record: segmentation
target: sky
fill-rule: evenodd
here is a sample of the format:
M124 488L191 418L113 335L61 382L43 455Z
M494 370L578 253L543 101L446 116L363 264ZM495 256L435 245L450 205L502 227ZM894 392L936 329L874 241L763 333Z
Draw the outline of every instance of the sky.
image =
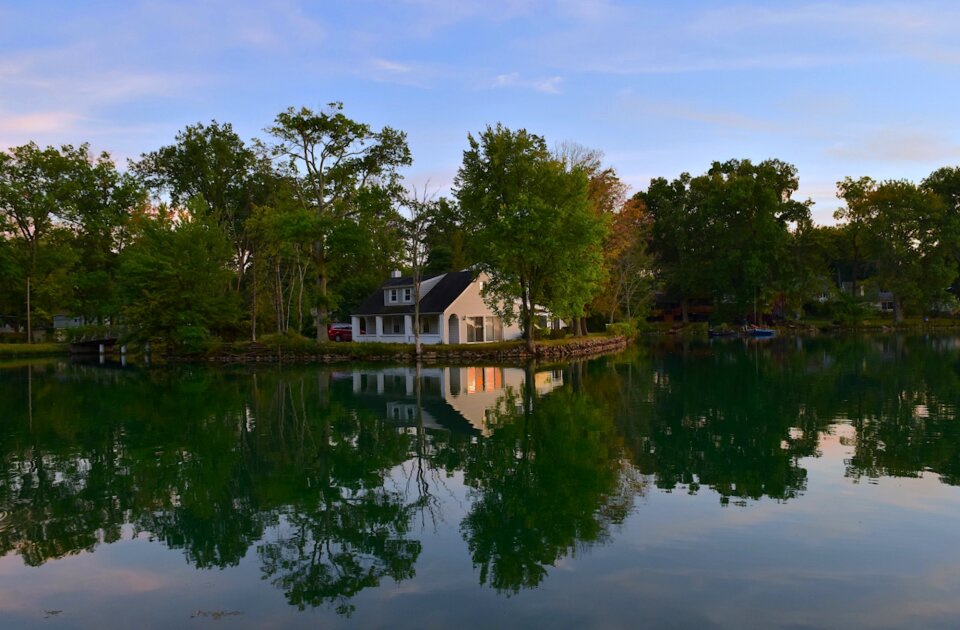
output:
M713 161L776 158L796 165L801 180L796 198L813 200L815 221L832 224L837 182L846 176L920 180L938 167L960 163L960 3L953 0L794 2L789 1L383 0L292 0L90 1L0 0L0 149L34 141L40 144L89 143L95 151L107 151L120 163L173 142L176 132L195 122L229 122L245 139L261 137L276 115L291 105L321 109L331 101L343 101L346 115L379 128L387 125L406 132L415 163L403 173L409 185L441 194L448 193L470 134L497 123L543 135L551 146L568 140L600 151L634 192L647 188L651 178L704 173Z

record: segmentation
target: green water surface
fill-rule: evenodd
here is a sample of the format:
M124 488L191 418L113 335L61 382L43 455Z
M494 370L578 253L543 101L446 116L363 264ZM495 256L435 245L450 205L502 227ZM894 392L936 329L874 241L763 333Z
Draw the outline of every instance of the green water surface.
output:
M657 342L594 361L528 368L158 367L38 360L0 365L0 627L462 627L692 627L956 627L960 620L960 337L887 337Z

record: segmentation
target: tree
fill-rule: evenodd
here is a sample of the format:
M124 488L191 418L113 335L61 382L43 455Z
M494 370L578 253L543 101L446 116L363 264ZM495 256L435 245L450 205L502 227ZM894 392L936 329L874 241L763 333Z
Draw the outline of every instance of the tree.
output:
M120 172L109 154L102 153L94 159L89 153L87 145L83 145L77 149L65 154L66 162L64 193L71 202L62 208L60 218L72 231L79 262L73 273L75 294L71 308L72 313L81 315L88 321L103 321L119 314L120 308L116 294L116 275L119 255L130 241L130 220L134 212L144 206L146 194L133 174Z
M28 344L33 342L33 308L31 302L37 278L38 254L43 240L55 227L55 220L65 197L64 177L65 163L60 151L53 147L42 149L32 142L18 147L11 148L8 153L0 153L0 217L3 221L4 230L11 230L22 244L17 256L24 283L27 338ZM73 147L64 147L65 152Z
M796 167L778 160L767 160L755 165L749 159L714 162L706 174L693 178L685 173L671 183L661 178L653 180L647 192L637 196L644 201L653 222L651 247L669 291L679 298L687 321L687 303L691 298L712 296L716 304L726 304L738 317L754 310L763 293L776 290L777 262L783 259L790 237L789 226L808 219L810 202L799 202L791 198L799 184Z
M866 249L867 227L870 217L870 210L867 204L868 194L876 188L876 182L868 176L854 179L849 176L837 184L839 197L845 201L846 206L838 209L834 214L834 218L842 224L841 234L843 247L850 265L851 294L856 300L859 296L858 285L866 260Z
M104 152L94 159L90 154L88 145L39 148L34 142L0 153L0 230L15 236L9 263L19 271L13 281L22 283L20 291L25 298L26 325L28 341L32 341L33 317L38 305L50 315L53 310L73 306L86 316L106 316L112 311L110 290L116 252L124 245L123 227L131 210L142 202L142 195L132 178L119 173L109 155ZM68 276L78 254L83 264L74 281L68 282Z
M626 201L612 217L611 226L603 247L605 265L607 270L605 284L590 307L608 315L608 321L613 324L618 314L622 314L628 321L641 314L649 303L655 286L654 261L648 246L651 227L643 202L636 198Z
M204 219L209 216L205 208L195 206L203 201L190 202L195 209L192 214L176 216L161 207L157 217L143 217L136 240L123 251L119 273L121 294L124 300L124 316L133 338L145 341L158 338L190 348L207 338L211 333L222 331L236 324L239 314L236 296L230 289L232 273L229 267L231 255L230 241L215 224Z
M427 257L425 265L425 275L432 275L463 270L471 267L474 263L466 245L466 235L459 217L459 209L453 201L445 197L441 197L437 202L434 215L426 235Z
M943 205L943 211L941 225L941 246L952 258L960 269L960 167L945 167L935 171L921 183L922 188L936 194L940 199ZM960 297L960 276L953 280L953 295Z
M709 294L709 282L706 271L709 242L706 234L708 226L696 201L691 186L692 177L684 172L680 177L671 182L664 178L653 178L647 191L639 193L633 197L633 201L645 207L651 221L650 242L650 251L655 260L659 278L667 292L680 300L683 323L688 323L689 302L691 298Z
M175 143L143 155L132 167L150 189L168 196L174 208L183 208L194 199L202 199L203 205L232 241L234 250L233 265L237 274L237 291L249 263L250 249L245 224L255 206L262 203L272 190L269 161L245 144L229 123L221 124L214 120L208 126L201 123L188 126L177 134Z
M437 213L439 204L428 196L425 191L420 196L415 188L408 196L404 202L410 215L404 222L404 235L406 239L408 261L410 265L413 287L415 353L418 360L422 353L420 313L420 287L423 277L428 254L427 245L428 234L434 218Z
M339 231L359 226L358 234L364 234L363 228L368 225L382 223L384 218L395 223L393 202L400 193L398 168L410 164L411 160L405 134L388 127L376 132L367 124L357 122L343 115L343 103L331 103L325 112L315 112L307 108L296 109L291 107L277 116L273 125L266 130L277 139L272 148L274 156L282 160L286 175L295 181L295 190L298 201L318 217L318 230L312 253L316 290L316 339L321 340L335 303L330 294L330 282L338 276L335 255Z
M605 222L591 211L588 197L586 173L579 166L568 170L564 164L550 157L543 139L524 130L512 131L499 124L485 129L478 137L468 136L469 146L455 180L455 195L459 201L461 218L471 250L481 269L489 274L491 280L484 289L486 299L508 322L516 318L515 305L519 305L519 315L529 351L535 352L535 315L538 307L578 318L597 290L602 274L601 244L606 228Z
M867 250L877 265L877 279L882 287L893 293L894 321L902 322L905 305L927 310L946 298L946 290L956 276L956 262L941 245L944 205L939 196L906 180L892 180L883 182L866 190L862 201L866 235L865 240Z
M642 280L643 270L637 269L639 275L633 275L632 268L644 258L644 248L639 242L642 229L643 205L635 202L627 204L626 197L628 186L622 182L613 167L603 167L603 153L572 142L565 142L554 150L555 157L569 168L581 168L588 176L588 197L593 212L610 226L603 241L602 248L603 262L602 287L588 306L588 312L609 314L611 323L625 293L624 289L629 285L631 297L636 297L642 291L641 287L649 288L649 283ZM576 334L587 334L586 317L580 317L571 325Z

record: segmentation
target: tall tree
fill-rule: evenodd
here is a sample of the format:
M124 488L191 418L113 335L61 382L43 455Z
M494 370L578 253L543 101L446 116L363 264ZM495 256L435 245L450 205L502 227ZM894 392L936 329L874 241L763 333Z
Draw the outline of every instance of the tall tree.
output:
M866 261L867 253L868 223L870 219L870 209L867 202L869 194L875 189L877 184L872 178L866 177L855 179L849 176L837 183L838 197L844 200L846 206L838 209L834 214L834 218L841 223L840 237L842 246L851 269L850 273L851 293L854 299L859 298L858 284Z
M326 111L316 112L307 108L290 108L278 115L267 131L277 140L272 148L274 156L280 159L287 175L296 182L296 194L300 203L315 214L319 220L317 237L312 252L316 289L316 339L322 340L334 302L330 293L330 283L337 275L334 254L337 244L336 234L338 230L362 234L364 225L383 221L385 215L396 215L393 202L401 192L397 169L412 162L404 133L387 127L375 132L368 124L355 121L344 115L342 103L331 103ZM361 230L349 230L354 226L360 226Z
M691 297L714 297L714 303L728 305L739 317L753 310L764 295L776 289L777 262L784 256L790 237L789 226L808 219L810 202L801 202L791 199L799 184L796 167L778 160L767 160L756 165L748 160L731 160L724 162L714 162L706 174L693 178L685 173L671 183L662 178L653 180L647 192L638 196L645 204L653 222L651 248L656 256L668 288L683 304L684 321L687 321L687 303Z
M269 162L241 139L229 123L221 124L214 120L208 125L201 123L188 126L177 134L175 143L143 155L132 167L150 189L168 196L173 207L184 208L191 200L202 199L204 207L232 240L234 251L234 265L237 275L237 289L249 262L250 251L245 223L257 204L262 203L271 190Z
M48 311L70 307L73 291L64 282L74 258L66 250L81 250L84 265L77 279L77 303L85 315L97 314L93 302L109 301L105 291L115 252L122 246L122 238L118 233L132 208L140 204L142 197L132 179L119 173L109 155L91 156L88 145L39 148L34 142L0 153L0 228L15 236L14 250L16 267L21 271L15 281L21 281L25 304L28 341L32 341L35 296L44 296L49 299L43 305Z
M420 313L421 283L424 277L424 272L427 261L428 249L428 234L438 208L438 202L430 198L425 191L419 196L415 187L404 202L409 214L404 223L404 232L407 248L407 261L410 267L413 284L414 315L413 320L415 343L415 353L418 359L422 354Z
M941 225L941 246L952 258L960 269L960 167L945 167L937 170L923 180L921 186L939 197L943 206L943 211ZM952 289L955 296L960 297L960 275L953 280Z
M928 309L943 301L947 289L956 276L956 262L941 245L944 205L939 196L906 180L883 181L865 192L864 204L866 219L866 246L877 267L877 278L881 287L893 293L894 321L902 321L905 307L910 306L919 309Z
M480 266L492 279L485 288L486 299L509 322L519 315L529 351L535 352L535 319L537 306L571 317L580 317L597 288L602 274L601 244L606 230L605 222L592 211L589 203L587 174L579 167L570 168L550 156L543 139L524 130L512 131L499 124L495 127L488 126L478 137L468 136L469 145L455 180L455 194L459 202L463 226L469 237L469 243Z
M668 293L680 301L683 323L689 322L689 303L692 298L709 294L710 288L706 271L709 242L706 234L708 226L691 186L692 177L684 172L680 177L672 181L662 178L653 178L647 190L634 196L633 201L644 206L651 219L650 251L655 258L659 279Z
M554 156L570 169L577 168L582 169L588 177L588 197L592 211L610 226L602 245L603 267L601 279L602 288L588 306L587 311L591 313L610 313L611 319L618 307L611 308L610 304L618 305L626 284L623 272L633 264L640 261L641 248L637 247L640 234L640 216L642 212L642 204L625 205L628 187L619 177L614 168L603 166L603 153L572 142L564 142L554 150ZM587 334L586 317L580 317L570 325L576 334ZM632 281L638 278L632 277L629 283L632 289L638 289L642 283Z

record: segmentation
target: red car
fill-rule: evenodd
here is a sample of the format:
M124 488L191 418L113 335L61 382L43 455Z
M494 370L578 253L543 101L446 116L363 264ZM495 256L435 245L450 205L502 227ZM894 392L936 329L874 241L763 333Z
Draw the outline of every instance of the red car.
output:
M332 323L328 325L328 338L330 341L339 342L343 341L347 342L352 341L352 325L349 323Z

